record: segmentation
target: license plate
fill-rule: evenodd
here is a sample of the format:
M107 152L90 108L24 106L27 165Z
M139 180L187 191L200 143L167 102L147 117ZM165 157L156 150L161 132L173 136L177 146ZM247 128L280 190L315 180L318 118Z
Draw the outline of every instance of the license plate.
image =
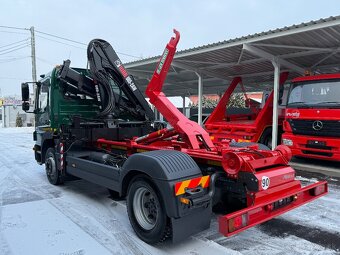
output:
M317 145L326 146L326 142L324 141L310 140L308 140L307 143L309 145Z

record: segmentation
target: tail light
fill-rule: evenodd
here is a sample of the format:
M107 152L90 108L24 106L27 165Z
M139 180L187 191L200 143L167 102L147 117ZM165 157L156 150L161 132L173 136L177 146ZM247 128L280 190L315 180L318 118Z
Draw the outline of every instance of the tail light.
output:
M230 233L242 228L248 225L249 220L248 213L247 213L240 215L230 219L228 223L228 232Z
M326 190L326 185L320 185L310 190L310 194L314 196L318 196L323 193L324 193L328 190Z

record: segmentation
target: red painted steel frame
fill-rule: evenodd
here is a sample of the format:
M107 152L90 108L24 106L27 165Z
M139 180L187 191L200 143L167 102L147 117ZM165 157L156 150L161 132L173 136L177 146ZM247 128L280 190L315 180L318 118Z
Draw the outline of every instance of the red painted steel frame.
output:
M255 225L261 223L318 197L319 196L311 197L306 194L316 187L325 186L323 195L327 193L327 182L321 182L302 188L300 182L294 179L295 171L288 164L291 154L287 146L280 145L273 151L265 151L259 150L257 145L244 148L229 147L229 143L221 143L215 147L212 143L208 135L198 124L187 119L165 96L161 91L164 81L174 55L179 38L179 33L175 31L176 37L171 39L168 43L154 74L154 75L147 88L147 94L150 98L150 100L156 107L166 118L174 128L169 130L165 129L155 132L145 136L124 141L114 141L102 139L97 139L97 146L109 150L113 149L124 150L128 156L136 153L155 150L178 150L189 155L199 164L203 164L216 167L225 171L225 178L233 179L237 180L239 172L247 172L251 174L256 182L260 183L263 177L270 178L272 184L270 188L265 189L258 185L258 192L247 192L248 204L248 208L221 217L220 222L220 232L227 235L228 220L244 213L249 213L249 224L245 227L234 232L235 233ZM266 211L262 208L270 208L269 204L289 196L294 196L298 194L296 201L276 210ZM184 140L178 139L180 134Z
M230 236L240 232L258 224L262 223L284 213L311 201L319 197L327 194L328 188L326 181L318 182L302 188L300 181L294 180L295 174L294 169L287 165L287 160L282 154L277 151L257 151L265 154L265 157L251 157L242 149L236 150L230 147L229 150L240 155L245 154L243 157L247 160L242 171L252 172L260 185L262 177L266 176L271 179L271 188L265 190L259 186L259 192L249 192L247 195L247 208L219 217L219 231L226 236ZM178 141L167 141L162 144L144 145L138 144L133 141L121 142L98 139L98 147L104 145L107 149L111 147L126 150L128 155L136 153L157 150L172 150L176 149L188 154L198 163L216 166L223 166L223 157L219 151L210 152L202 149L188 149L175 146ZM245 213L248 213L249 221L246 226L231 233L228 230L228 225L230 220ZM278 200L297 195L297 200L285 206L275 210L269 210L272 204ZM322 194L315 196L310 195L311 191L317 187L325 186L325 190ZM267 170L256 171L257 169L266 168ZM229 176L226 169L226 177Z
M272 196L267 198L267 201L238 211L230 214L219 217L219 230L223 235L227 236L231 236L236 234L249 228L269 220L275 217L293 209L307 203L312 201L324 195L328 192L328 186L326 181L322 181L324 182L319 182L300 189L290 190L286 192L281 192ZM248 218L248 224L232 232L229 231L229 222L236 217L243 215L243 214L247 214ZM296 196L297 194L297 199L289 204L283 207L277 209L273 209L273 204L281 199ZM324 193L317 195L312 195L311 190L324 185Z
M234 139L237 141L247 140L251 142L258 142L265 129L272 126L273 91L269 96L263 108L258 113L254 112L250 115L241 114L237 115L236 119L232 119L233 116L226 116L226 108L231 96L238 84L242 83L242 79L239 77L235 77L230 84L213 112L207 120L205 126L215 144L224 139ZM280 76L279 84L282 86L288 77L288 72L283 72ZM279 125L281 125L284 117L283 112L279 116ZM243 137L251 137L251 139L246 139ZM230 120L226 119L229 117Z
M240 77L235 77L230 84L222 97L219 102L215 109L211 114L207 120L205 125L209 125L214 123L215 122L224 120L225 118L226 107L232 94L236 87L242 80Z
M178 132L180 134L184 135L192 149L198 149L204 147L210 150L214 150L215 148L210 138L208 133L200 126L195 122L188 120L167 98L162 91L162 87L175 53L177 44L180 38L180 35L178 31L174 30L176 37L172 37L166 47L160 61L146 90L146 94L150 99L150 101L157 109L169 122Z

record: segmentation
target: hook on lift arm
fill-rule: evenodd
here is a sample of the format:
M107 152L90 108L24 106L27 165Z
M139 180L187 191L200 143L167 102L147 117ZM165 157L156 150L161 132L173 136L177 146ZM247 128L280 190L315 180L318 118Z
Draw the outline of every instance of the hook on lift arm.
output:
M210 138L208 133L200 126L195 122L189 120L170 102L162 91L162 88L176 51L176 47L179 41L180 37L180 33L174 29L175 37L172 37L166 47L161 57L155 70L151 80L147 87L146 91L146 95L150 98L150 101L157 109L169 122L174 128L178 132L186 137L192 149L197 149L204 148L210 151L216 149L212 142Z

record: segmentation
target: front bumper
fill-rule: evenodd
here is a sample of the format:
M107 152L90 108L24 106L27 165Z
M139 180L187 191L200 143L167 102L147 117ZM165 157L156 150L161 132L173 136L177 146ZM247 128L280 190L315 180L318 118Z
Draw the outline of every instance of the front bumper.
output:
M300 135L295 135L283 133L282 139L288 139L292 141L293 145L289 146L292 152L293 156L297 156L310 158L323 159L340 161L340 139L331 138L323 137L308 137Z

